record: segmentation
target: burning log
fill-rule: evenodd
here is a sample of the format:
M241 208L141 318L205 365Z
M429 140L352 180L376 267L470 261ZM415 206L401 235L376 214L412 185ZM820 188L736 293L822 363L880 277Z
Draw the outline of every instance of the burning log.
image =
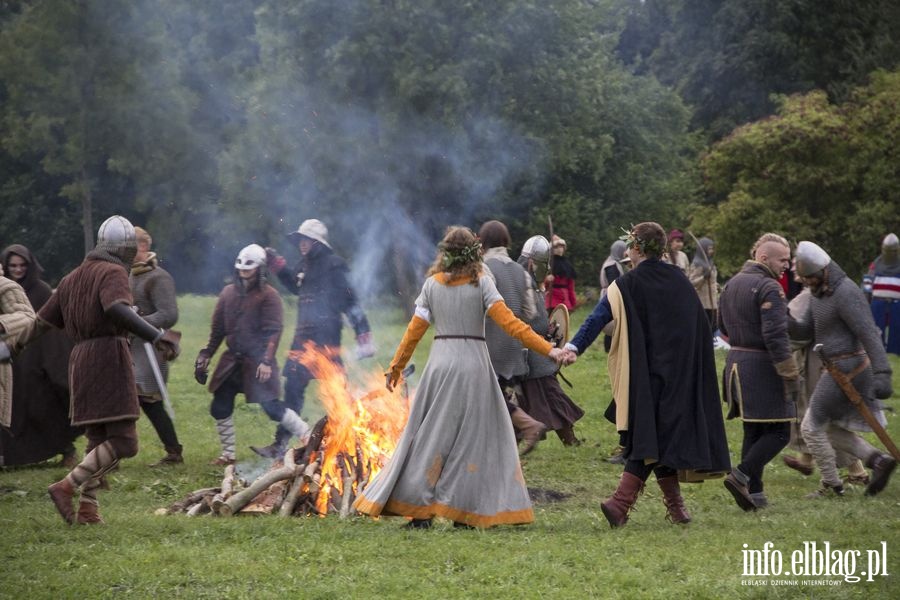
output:
M325 433L325 429L328 422L328 417L326 416L320 419L313 428L312 432L309 437L301 462L308 463L311 456L314 452L318 452L321 446Z
M350 516L351 507L354 496L353 489L354 478L348 475L343 478L343 492L341 500L341 506L339 516L344 519Z
M296 467L290 467L285 466L270 471L256 479L249 487L231 496L220 509L219 514L222 516L231 516L240 510L252 501L255 497L275 483L295 476Z

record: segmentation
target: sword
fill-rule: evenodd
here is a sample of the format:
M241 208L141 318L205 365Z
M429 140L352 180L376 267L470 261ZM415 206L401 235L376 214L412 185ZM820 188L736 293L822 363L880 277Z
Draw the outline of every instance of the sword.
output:
M823 344L816 344L813 349L819 356L828 372L850 401L857 409L885 447L896 460L900 460L900 451L883 427L873 415L860 394L853 385L848 375L839 369L835 363L825 355Z
M174 421L175 417L173 408L168 394L166 385L159 365L155 350L150 342L145 341L143 344L147 358L151 368L153 375L161 394L165 410L169 417Z

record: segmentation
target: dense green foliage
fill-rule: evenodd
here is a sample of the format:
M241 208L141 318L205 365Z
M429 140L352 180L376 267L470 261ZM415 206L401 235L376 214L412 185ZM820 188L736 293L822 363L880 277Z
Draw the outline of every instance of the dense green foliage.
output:
M117 212L148 228L182 291L213 291L219 288L237 249L252 241L284 247L283 235L311 216L327 222L337 251L354 259L354 280L365 296L398 294L409 301L445 225L499 218L511 225L515 248L529 235L548 232L548 216L567 242L582 284L594 284L596 270L623 225L650 219L718 239L722 264L734 265L745 255L745 240L775 225L762 217L736 239L731 228L705 217L692 221L696 208L714 206L742 190L704 189L699 158L736 126L772 115L784 95L822 90L834 107L862 102L857 91L876 69L897 69L900 8L893 1L657 0L500 0L490 3L243 0L203 3L91 0L14 0L0 4L0 245L16 242L32 247L55 282L80 260L102 218ZM885 211L871 208L870 199L896 204L896 173L889 169L869 174L862 165L846 178L866 185L847 187L847 203L861 207L856 221L871 223ZM896 146L887 129L854 129L872 150ZM816 219L839 222L842 209L830 200L813 211ZM844 240L831 248L842 261L859 262ZM791 212L790 223L810 222L806 202ZM796 112L798 126L813 131L818 125ZM846 239L886 231L877 224ZM793 192L783 187L766 195L783 198ZM791 150L767 141L776 156ZM812 187L819 169L805 175ZM796 238L809 229L787 231Z
M894 68L900 59L900 41L896 34L900 19L900 4L891 0L863 0L852 2L841 0L646 0L627 4L627 25L620 42L619 54L638 71L652 73L665 83L675 86L684 100L694 108L693 122L715 138L725 136L735 127L771 114L776 107L772 94L806 93L814 89L824 89L833 101L841 102L849 98L854 87L865 83L870 73L879 68Z
M713 147L703 162L706 186L722 200L703 209L695 220L705 229L718 232L723 268L733 271L740 267L741 250L749 248L760 230L771 229L784 234L793 240L813 239L829 251L852 277L859 277L879 251L882 234L900 228L900 86L900 72L876 74L870 86L858 89L851 99L840 105L829 103L823 91L784 98L777 116L740 128Z

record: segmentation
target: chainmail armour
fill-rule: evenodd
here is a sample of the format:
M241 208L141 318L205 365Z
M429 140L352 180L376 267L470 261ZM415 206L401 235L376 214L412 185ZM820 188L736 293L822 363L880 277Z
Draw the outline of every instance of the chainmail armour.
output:
M872 373L891 372L886 354L863 292L849 279L838 265L832 261L825 269L830 295L814 292L805 316L791 323L792 337L811 339L823 345L826 356L836 358L835 363L844 373L850 373L864 361L867 354L871 364L852 380L854 386L865 400L873 414L881 423L885 422L880 403L873 398ZM871 430L857 410L849 401L827 372L820 379L810 399L810 409L817 419L826 418L844 428L856 431L867 431Z
M525 355L525 350L520 342L506 334L500 327L488 318L485 323L485 336L492 365L497 375L507 380L526 375L528 371ZM524 295L531 292L526 289L526 273L522 266L511 260L504 261L498 258L491 258L484 261L495 278L496 287L511 311L521 320L524 316Z

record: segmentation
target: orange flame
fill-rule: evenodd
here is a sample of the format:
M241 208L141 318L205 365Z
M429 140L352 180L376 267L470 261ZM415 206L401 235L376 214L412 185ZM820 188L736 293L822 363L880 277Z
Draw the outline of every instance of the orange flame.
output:
M322 456L320 487L315 504L319 515L327 515L330 500L335 508L339 508L346 478L352 482L354 497L359 491L357 486L368 482L382 469L393 452L408 418L410 402L403 394L401 385L392 392L387 391L383 374L379 371L364 374L362 383L354 386L348 379L342 366L336 362L338 355L337 349L321 347L307 341L302 351L291 351L290 357L304 365L318 380L318 394L328 418L319 452Z

